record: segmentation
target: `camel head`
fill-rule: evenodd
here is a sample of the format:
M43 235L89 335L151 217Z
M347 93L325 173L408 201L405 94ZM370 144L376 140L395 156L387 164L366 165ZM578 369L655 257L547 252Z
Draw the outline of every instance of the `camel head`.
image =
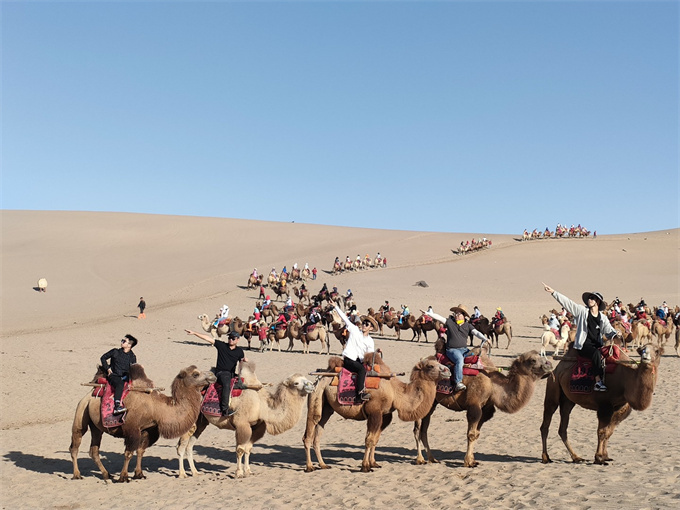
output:
M641 358L641 363L651 363L658 367L660 359L664 352L663 346L659 346L649 343L637 349L638 354L640 354Z
M284 382L284 385L289 388L294 388L301 395L310 394L314 391L315 387L314 383L313 383L304 377L300 374L294 374L286 379Z
M545 358L541 357L538 351L534 350L521 354L512 364L509 372L531 374L537 379L545 378L552 372L553 368L551 363Z
M175 389L176 385L180 385L184 387L203 387L216 382L217 378L213 372L209 371L201 372L194 364L181 370L173 383L173 394L175 394Z
M424 379L433 381L446 380L451 378L451 372L449 368L439 363L434 359L430 357L421 360L416 364L411 373L411 382L415 379Z

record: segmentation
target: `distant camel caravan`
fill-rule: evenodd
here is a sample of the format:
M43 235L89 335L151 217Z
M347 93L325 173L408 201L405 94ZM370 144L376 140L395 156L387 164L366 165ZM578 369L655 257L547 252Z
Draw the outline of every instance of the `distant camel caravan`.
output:
M347 271L356 271L370 269L387 267L387 258L379 254L373 259L367 254L362 258L359 254L353 261L348 255L343 262L337 256L331 268L331 274L338 274Z
M573 224L570 228L558 224L554 232L547 228L542 231L535 229L530 232L526 229L523 230L522 241L542 239L577 238L586 238L590 236L591 232L579 224L575 228Z
M492 245L492 241L485 237L466 241L461 241L460 245L456 253L462 255L473 252L479 251L483 249L488 248Z
M128 466L133 454L137 453L137 463L133 479L145 478L142 469L142 460L145 450L156 442L161 436L168 439L180 437L191 429L199 415L202 398L201 392L202 388L216 381L216 376L211 372L201 372L194 364L181 370L172 383L172 397L156 392L130 391L125 398L126 412L124 425L111 428L104 427L102 423L101 408L102 397L94 396L92 390L78 403L72 427L72 437L70 449L73 466L73 479L81 479L77 458L82 438L89 428L91 434L90 457L94 460L104 479L108 480L111 476L100 460L99 450L103 432L125 439L125 456L118 482L129 482ZM137 389L150 389L154 384L147 378L141 365L132 365L130 371L131 385ZM93 383L106 375L100 366Z

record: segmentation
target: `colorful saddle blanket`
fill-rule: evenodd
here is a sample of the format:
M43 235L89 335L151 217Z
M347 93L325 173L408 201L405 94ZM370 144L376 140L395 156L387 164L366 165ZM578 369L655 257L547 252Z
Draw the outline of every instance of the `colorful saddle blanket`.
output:
M361 405L363 402L358 398L356 386L356 374L344 368L336 367L335 371L339 374L332 379L331 386L338 386L338 403L341 405ZM365 385L367 389L375 389L379 388L380 381L380 377L375 377L367 376L365 380ZM380 366L376 364L373 368L376 372L380 372ZM365 365L367 372L371 368Z
M93 389L92 396L95 397L101 397L101 413L102 425L106 428L111 428L120 426L124 424L126 413L119 415L113 415L114 403L114 390L112 386L105 377L100 377L96 382L101 385ZM122 398L123 402L129 391L129 382L125 382Z
M592 392L595 382L595 374L593 368L591 359L583 357L577 355L577 362L572 370L570 381L570 391L574 393L588 394ZM605 346L600 349L605 363L605 374L610 374L614 372L618 364L617 363L621 356L621 349L616 345L611 346Z
M445 355L441 353L437 353L435 356L438 362L450 368L452 374L451 379L439 381L437 384L437 393L450 394L454 393L454 386L452 382L453 377L454 365L452 361ZM463 375L474 376L478 374L480 370L484 368L483 364L477 355L469 356L464 358Z
M203 399L200 411L207 415L216 416L221 416L220 401L221 399L222 385L218 383L214 383L209 385L207 389L203 393ZM231 397L238 397L242 394L242 389L234 389L234 385L239 378L235 377L231 379ZM239 382L243 382L242 377Z

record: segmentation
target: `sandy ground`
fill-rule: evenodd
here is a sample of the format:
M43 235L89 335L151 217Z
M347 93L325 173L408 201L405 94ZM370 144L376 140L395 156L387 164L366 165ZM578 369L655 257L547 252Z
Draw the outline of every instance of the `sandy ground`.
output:
M307 262L319 269L318 279L306 285L317 292L323 283L354 292L360 310L379 307L387 298L394 307L407 303L413 312L430 305L442 315L454 304L477 305L488 317L500 305L513 324L513 344L493 352L497 365L507 365L520 353L540 347L540 316L557 304L541 287L542 280L577 301L584 290L599 291L608 300L679 304L679 230L604 236L595 239L518 242L519 235L387 231L236 220L125 214L2 211L2 306L0 386L1 503L3 508L211 508L228 498L224 506L245 505L251 508L432 508L461 507L666 508L680 505L680 451L677 434L679 397L675 378L680 362L671 345L667 345L652 406L644 412L635 412L617 429L610 442L611 465L592 465L596 442L596 413L575 408L569 430L572 445L588 462L573 465L557 434L558 415L553 421L548 444L554 464L542 465L540 433L545 381L539 381L530 403L516 415L498 413L484 427L476 448L477 469L463 468L466 423L464 414L438 408L433 417L429 440L440 463L416 466L412 424L395 419L381 437L376 456L383 467L369 474L360 473L366 423L331 418L322 442L325 459L333 468L305 474L302 441L306 409L295 428L278 436L267 435L253 448L251 477L235 479L234 433L209 427L195 447L197 466L204 474L199 478L177 479L176 441L163 439L148 450L143 463L147 478L126 484L105 483L87 454L89 434L85 437L78 461L85 479L73 481L69 445L75 403L88 391L80 384L90 380L99 357L129 332L141 340L134 352L153 380L167 388L180 369L193 363L206 370L215 363L215 349L185 335L184 328L199 329L198 313L214 314L225 302L242 319L251 313L258 291L245 289L247 276L255 266L261 272ZM305 374L326 364L326 356L302 353L297 343L294 352L248 352L262 381L275 383L296 372ZM409 334L399 342L389 329L375 340L393 371L409 371L419 358L433 353L432 343L411 343ZM388 268L334 276L329 271L334 258L378 253L388 257ZM105 435L102 445L103 462L115 474L123 461L123 441ZM490 249L463 257L453 253L461 241L482 235L494 241ZM137 320L136 305L141 295L147 301L147 320ZM46 294L34 290L41 276L49 280ZM330 351L340 353L340 344L333 338Z

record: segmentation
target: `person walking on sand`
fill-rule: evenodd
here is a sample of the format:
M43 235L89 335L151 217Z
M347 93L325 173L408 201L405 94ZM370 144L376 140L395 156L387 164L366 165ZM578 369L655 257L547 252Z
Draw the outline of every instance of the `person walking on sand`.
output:
M132 350L138 343L137 339L128 333L121 341L121 347L112 349L101 356L100 360L102 367L107 375L107 379L114 390L114 407L113 414L117 415L125 413L127 409L121 401L125 382L129 380L129 374L130 366L137 362L136 356Z
M601 294L597 292L586 292L582 294L582 299L586 306L580 305L556 291L543 282L545 291L550 293L565 309L573 315L577 327L574 346L581 356L592 360L596 381L593 389L600 392L607 391L604 381L604 362L601 351L603 335L610 340L620 335L611 325L606 315L600 312L606 309L606 305Z
M140 300L137 306L139 308L140 312L138 316L138 319L144 319L146 318L145 311L146 305L145 301L143 297L140 297Z
M215 339L211 336L184 329L188 335L193 335L213 345L217 350L217 359L215 371L217 379L222 386L220 405L222 416L232 416L237 411L229 409L229 405L231 390L231 380L235 377L237 364L243 362L247 362L244 352L237 344L240 337L239 333L233 331L228 334L228 343Z

